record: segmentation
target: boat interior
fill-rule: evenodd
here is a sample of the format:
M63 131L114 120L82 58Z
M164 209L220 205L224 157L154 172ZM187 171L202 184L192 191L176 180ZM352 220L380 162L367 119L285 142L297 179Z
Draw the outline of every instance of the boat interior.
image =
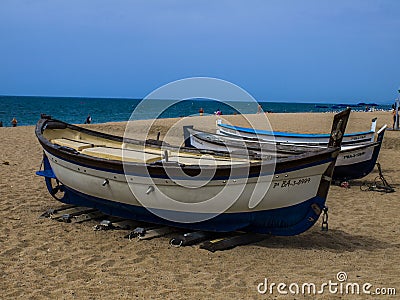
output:
M66 127L62 129L52 129L46 128L43 132L43 137L51 143L59 146L65 149L89 156L109 160L114 160L128 162L152 164L160 162L174 162L185 165L210 166L229 165L249 163L259 163L260 159L252 159L252 158L220 154L207 151L191 151L176 147L163 147L152 145L129 142L114 140L103 137L93 135Z

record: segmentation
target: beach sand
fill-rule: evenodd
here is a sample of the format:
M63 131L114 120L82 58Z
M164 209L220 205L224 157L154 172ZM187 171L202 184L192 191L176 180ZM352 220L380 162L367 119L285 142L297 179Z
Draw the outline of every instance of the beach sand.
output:
M0 128L0 277L0 298L5 299L157 299L269 299L273 298L292 299L304 299L302 295L279 295L275 289L273 294L259 295L256 287L267 278L269 283L314 283L318 286L327 281L338 282L335 275L339 272L347 272L347 282L372 284L371 292L377 287L395 287L400 294L400 266L399 262L400 238L400 172L400 132L387 131L379 158L384 174L397 188L396 193L388 194L360 191L359 184L365 180L372 180L378 175L376 170L364 179L351 182L349 189L331 186L327 202L329 209L329 232L321 232L321 217L313 228L303 234L292 237L272 237L264 241L226 251L211 253L196 246L177 248L168 245L169 237L137 242L124 239L128 231L92 231L93 223L69 224L38 218L45 210L62 206L47 193L43 178L34 175L41 165L42 151L36 139L33 126L11 128ZM333 114L297 113L293 114L267 114L274 130L285 130L309 132L329 132ZM182 123L191 124L200 129L215 131L215 116L204 116L182 119L166 119L157 121L150 131L149 138L154 138L159 130L171 143L182 144ZM378 117L378 128L386 122L391 127L391 114L387 112L351 113L348 131L368 131L372 117ZM90 124L93 129L119 134L124 132L124 123ZM143 139L151 121L137 121L131 127L136 133L135 137ZM319 299L360 299L359 295L332 295L326 288L324 294L315 297ZM244 116L222 116L235 125L246 125ZM263 115L248 115L261 128L265 121ZM168 128L179 121L179 125L168 132Z

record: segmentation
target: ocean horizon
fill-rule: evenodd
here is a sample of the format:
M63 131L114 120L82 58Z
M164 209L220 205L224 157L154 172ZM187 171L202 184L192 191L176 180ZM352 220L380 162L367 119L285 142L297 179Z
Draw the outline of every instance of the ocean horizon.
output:
M142 99L116 98L61 97L21 96L0 96L0 121L6 127L10 127L12 118L16 118L19 126L35 125L42 113L50 115L54 118L70 123L79 124L84 123L89 114L92 119L92 123L120 122L129 120L133 111L135 111L132 119L137 120L160 118L186 117L198 115L201 107L205 115L211 114L220 109L224 115L257 113L259 103L264 112L281 113L312 112L334 112L342 110L348 106L357 111L364 111L366 106L378 110L391 110L391 104L361 103L307 103L285 102L270 102L262 101L256 102L230 101L223 103L217 101L205 99L198 99L184 100L174 104L172 100L162 100L156 99L146 100L144 108L141 103ZM159 112L161 106L169 107Z

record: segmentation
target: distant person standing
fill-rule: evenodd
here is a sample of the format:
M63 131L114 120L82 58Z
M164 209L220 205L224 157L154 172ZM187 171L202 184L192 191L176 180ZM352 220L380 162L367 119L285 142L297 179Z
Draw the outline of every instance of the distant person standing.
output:
M201 107L199 110L200 117L201 116L203 116L204 112L203 108Z
M258 114L260 114L262 112L262 108L261 104L258 104L257 113Z
M91 114L89 114L85 121L85 124L91 124L92 120L91 116L89 115Z
M4 122L0 121L0 127L3 127L3 123Z
M218 108L216 112L215 111L215 115L220 116L218 115L222 115L222 113L220 109Z
M12 127L16 127L18 122L16 118L14 117L11 122L12 126Z

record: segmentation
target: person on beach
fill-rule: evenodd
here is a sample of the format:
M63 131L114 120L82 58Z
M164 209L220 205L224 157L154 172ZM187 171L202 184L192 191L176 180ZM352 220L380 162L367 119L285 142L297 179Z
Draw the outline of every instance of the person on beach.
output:
M396 117L396 112L395 105L392 105L392 110L393 120L393 124L392 129L395 129Z
M11 122L12 126L12 127L16 127L18 122L16 118L14 117Z
M91 116L89 115L91 114L89 114L85 121L85 124L91 124L92 120Z
M203 108L201 107L199 110L200 117L201 116L203 116L204 112Z
M3 123L4 122L0 121L0 127L3 127Z
M222 113L219 108L218 108L216 112L215 111L215 115L219 115L217 116L222 115Z
M259 104L258 103L257 114L260 114L262 111L262 106Z

